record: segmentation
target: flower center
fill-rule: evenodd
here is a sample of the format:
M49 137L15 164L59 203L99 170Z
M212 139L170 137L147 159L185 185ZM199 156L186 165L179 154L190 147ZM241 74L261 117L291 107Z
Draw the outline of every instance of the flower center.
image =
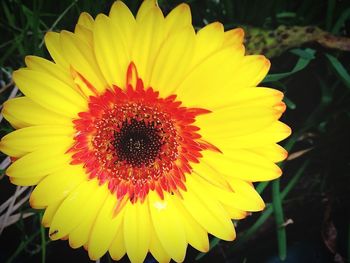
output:
M156 191L161 198L163 198L163 191L174 193L181 189L186 190L185 183L185 173L191 173L191 162L199 162L202 150L210 149L216 151L215 147L204 141L198 133L199 128L193 125L197 115L209 113L206 109L180 107L181 102L175 100L175 95L164 98L159 98L159 94L151 88L144 89L142 80L138 78L135 66L131 64L128 68L127 86L124 90L115 86L100 95L90 96L88 111L79 113L79 118L73 121L76 131L75 142L69 151L73 152L71 164L82 164L91 178L97 177L101 183L107 182L111 192L116 194L117 198L121 199L126 196L134 203L138 200L143 201L149 191ZM132 86L128 81L132 79L136 80ZM130 76L133 69L137 76Z
M146 124L144 120L140 121L132 118L131 122L124 121L120 130L115 132L114 137L115 135L114 145L116 152L119 161L123 162L124 161L128 164L134 167L140 167L143 165L148 166L154 164L155 160L159 155L161 148L163 144L163 139L161 135L160 136L161 131L155 127L155 123L153 122Z

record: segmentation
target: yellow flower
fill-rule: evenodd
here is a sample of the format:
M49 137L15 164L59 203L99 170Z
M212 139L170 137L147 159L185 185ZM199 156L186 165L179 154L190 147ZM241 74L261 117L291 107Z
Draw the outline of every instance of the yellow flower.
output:
M269 71L270 62L263 56L244 56L243 30L235 29L224 32L222 23L214 22L195 33L188 4L181 4L164 17L155 0L145 0L140 8L135 19L122 1L115 2L108 16L101 14L94 20L88 13L82 13L74 31L49 32L44 39L53 62L33 55L25 58L27 67L14 72L13 78L25 96L6 101L3 111L4 116L17 130L1 138L0 149L16 161L6 170L11 182L17 185L37 185L30 198L31 207L45 210L42 224L50 229L49 234L52 240L67 239L73 248L84 246L92 260L98 259L108 251L113 259L117 260L127 254L132 262L142 262L149 251L159 262L184 261L188 244L200 251L208 251L208 233L225 240L234 240L235 232L231 219L243 219L249 211L258 211L264 209L264 202L255 190L252 182L275 179L282 174L276 163L286 158L286 151L276 143L290 135L290 128L278 120L285 109L281 91L263 87L256 87Z

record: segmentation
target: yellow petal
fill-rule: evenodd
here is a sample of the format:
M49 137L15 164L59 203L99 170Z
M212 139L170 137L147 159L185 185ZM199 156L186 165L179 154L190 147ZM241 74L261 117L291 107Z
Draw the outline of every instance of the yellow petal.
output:
M79 17L78 21L75 27L74 33L89 45L92 47L93 45L93 40L92 31L94 27L94 20L91 16L91 15L85 12L82 12Z
M198 174L204 178L210 183L215 186L219 187L223 189L230 190L230 188L229 184L228 184L225 176L221 174L217 173L217 171L213 168L209 166L204 162L201 161L200 163L196 164L192 164L193 172Z
M153 8L157 6L157 1L155 0L144 0L141 5L137 13L136 17L137 21L143 20L145 16L149 15L148 12Z
M239 179L230 179L228 181L230 185L234 192L243 197L240 198L244 199L244 198L251 201L252 203L256 203L256 205L260 206L260 210L261 210L265 207L264 202L260 196L255 189L252 183L247 182ZM232 204L233 207L235 207L235 204ZM249 209L242 209L244 210L248 210L249 212ZM238 206L236 208L240 209Z
M10 145L5 142L4 141L4 137L0 142L0 151L4 153L9 156L17 158L19 158L23 156L29 152L21 149L11 147L11 145Z
M213 138L209 141L220 149L227 147L234 149L247 148L251 148L263 146L278 142L283 140L291 134L291 130L288 126L281 122L278 121L265 128L259 131L230 138Z
M87 243L93 226L96 218L102 206L106 199L109 194L108 184L104 184L103 186L99 186L95 193L93 193L93 197L89 200L88 208L82 221L77 227L73 229L69 235L69 243L72 248L77 248Z
M166 263L170 262L171 258L166 252L163 247L157 236L157 235L153 226L151 226L151 234L150 247L150 251L153 257L160 263Z
M227 93L232 91L232 89L239 88L228 84L235 73L236 69L241 63L243 56L243 49L238 49L226 48L215 53L205 59L195 67L189 71L184 79L173 92L177 94L180 100L187 106L192 106L210 109L224 102ZM199 97L198 94L202 94ZM210 76L212 77L205 77Z
M116 85L122 88L125 83L125 78L128 65L130 62L130 56L127 49L125 38L121 29L117 26L112 25L110 19L106 16L101 14L97 16L95 25L94 30L94 48L96 59L101 70L109 86Z
M90 14L86 12L82 12L79 17L77 24L80 25L81 25L91 30L93 29L94 24L94 20Z
M221 205L209 195L201 191L201 185L195 182L195 180L189 175L186 182L187 191L182 193L183 197L181 201L186 209L201 226L207 231L220 239L232 241L235 237L235 233L233 225L228 215Z
M195 37L195 33L192 27L187 27L176 34L172 35L165 41L160 50L155 60L154 67L151 76L151 80L150 85L157 90L160 90L163 97L169 96L171 91L177 86L179 82L183 79L193 55Z
M31 126L14 131L8 134L1 139L0 144L0 150L8 154L3 148L9 147L10 148L22 151L26 153L34 151L45 146L49 146L56 144L62 144L66 145L73 144L73 136L75 132L73 127L59 126Z
M226 31L224 34L224 38L223 47L227 47L229 46L234 47L242 45L244 38L244 30L241 28L236 28Z
M98 92L103 92L107 88L107 84L104 79L97 65L94 52L89 45L82 41L81 42L79 37L72 33L67 31L62 31L60 34L60 43L61 43L64 56L71 66L82 75Z
M225 210L229 215L231 219L236 219L234 220L242 219L246 217L248 213L244 211L238 209L228 205L222 204L222 205Z
M196 125L202 129L201 134L205 135L209 141L213 138L230 138L241 135L252 133L256 131L262 130L278 120L281 116L284 110L264 107L251 107L250 106L237 108L233 107L226 107L208 114L203 115L197 118Z
M124 240L124 232L122 228L119 228L117 231L109 249L109 252L112 259L117 261L119 260L125 255L126 251Z
M20 186L30 186L38 184L43 178L43 176L33 176L31 177L10 177L9 179L11 183Z
M21 69L13 72L13 78L23 93L35 102L45 108L69 117L76 117L76 114L81 111L85 111L87 107L87 101L72 88L49 74L27 69Z
M86 27L82 25L76 24L74 32L76 36L77 36L89 46L92 48L93 48L93 34L92 30L91 30Z
M251 88L246 88L238 90L231 90L231 94L227 94L230 98L224 101L224 103L219 103L212 109L217 110L226 107L238 108L243 107L274 107L280 105L284 95L281 91L274 89L262 87L249 87Z
M61 199L57 201L50 204L45 210L42 220L42 225L45 227L50 227L52 220L54 216L61 204L63 200Z
M135 26L136 28L136 22L134 17L130 10L128 8L122 1L118 0L112 5L109 15L114 26L118 27L119 29L122 33L124 37L126 47L131 47L133 41ZM128 52L130 52L129 49Z
M79 224L81 223L90 208L90 203L93 202L93 198L97 191L98 193L102 187L98 185L98 180L94 179L92 180L83 182L66 197L58 209L53 218L52 223L50 227L49 235L52 240L56 240L66 236Z
M202 186L201 189L203 193L207 192L213 198L215 198L225 205L229 205L238 209L246 211L259 211L263 210L265 206L263 201L261 198L249 184L240 180L231 180L232 184L231 187L235 184L235 189L229 191L215 186L209 183L204 179L206 175L199 176L193 173L192 178L197 181L197 184ZM248 191L249 195L244 193ZM244 189L241 191L240 186Z
M35 56L26 56L25 61L26 64L29 69L37 71L46 73L54 77L72 87L74 87L74 83L68 70L66 70L54 63L48 60Z
M107 198L104 204L97 217L91 232L88 243L88 250L89 256L91 260L96 260L103 256L110 247L113 240L117 234L118 230L122 228L122 224L124 219L124 214L125 210L124 208L116 215L114 215L117 204L117 199L115 195L110 193Z
M265 57L261 55L251 55L249 56L245 56L240 66L231 77L231 81L229 82L232 87L236 86L243 87L254 87L258 85L265 77L270 68L270 64L269 60Z
M188 26L192 27L192 20L190 7L185 3L180 3L176 8L172 9L165 19L165 36L167 36L170 34L175 34L176 32L188 27Z
M155 192L151 191L149 194L149 206L151 215L152 223L154 227L156 233L162 245L167 254L177 262L183 262L186 252L187 243L186 240L186 235L182 223L178 220L174 220L177 216L178 212L173 203L171 196L167 193L165 193L164 200L161 200L159 196Z
M288 153L284 148L277 144L270 144L272 145L268 145L260 147L253 148L248 150L252 151L276 163L282 161L286 159L288 155Z
M35 188L30 197L30 205L34 208L40 209L58 201L61 200L67 196L78 186L88 178L83 167L79 165L65 165L62 169L45 177Z
M14 162L7 170L7 174L11 177L43 177L59 170L66 164L70 163L70 156L63 153L70 147L67 145L56 145L49 148L41 148L22 157Z
M131 262L138 262L142 263L146 256L149 248L150 240L150 218L147 199L144 203L136 202L134 205L130 202L127 203L125 209L124 228L124 236L126 251L129 258Z
M20 128L35 125L48 125L52 124L55 125L59 125L72 126L73 124L71 118L53 112L44 108L30 99L26 97L21 97L9 100L4 103L2 112L6 120L7 120L16 128Z
M187 211L183 206L179 200L176 197L172 199L175 206L178 211L178 216L179 220L181 218L182 223L183 223L186 235L186 238L189 244L193 247L202 252L207 252L209 249L209 244L208 235L207 233L198 223Z
M223 149L224 154L220 154L213 152L207 151L203 153L203 157L202 162L205 162L207 164L219 173L233 178L238 178L243 180L252 181L265 181L275 179L279 177L282 173L280 168L275 164L269 160L262 157L257 154L245 150L233 149Z
M64 57L62 49L60 42L60 34L55 32L47 32L45 36L45 44L50 54L50 55L55 62L57 64L61 67L65 69L69 69L69 64L65 57Z
M162 42L164 38L164 19L163 15L161 11L158 7L153 7L148 10L146 15L142 16L139 20L137 16L137 24L134 37L134 42L132 48L131 59L135 64L137 69L140 76L143 80L146 87L149 86L150 80L150 73L153 68L155 58L159 51ZM142 12L142 7L139 12Z
M224 28L222 24L218 22L214 22L204 27L197 32L196 39L196 44L193 58L192 63L192 67L197 65L220 48L221 48L224 40Z

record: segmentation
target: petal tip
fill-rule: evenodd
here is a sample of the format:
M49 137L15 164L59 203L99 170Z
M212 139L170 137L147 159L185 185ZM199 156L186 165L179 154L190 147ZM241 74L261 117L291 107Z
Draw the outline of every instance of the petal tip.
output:
M235 28L235 34L241 37L242 38L244 38L245 33L244 29L239 27L240 28Z

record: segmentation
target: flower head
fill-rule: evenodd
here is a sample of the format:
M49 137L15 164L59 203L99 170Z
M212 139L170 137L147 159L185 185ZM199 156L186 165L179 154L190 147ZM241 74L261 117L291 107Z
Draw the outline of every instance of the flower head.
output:
M13 78L25 96L6 101L3 111L4 116L17 130L1 138L0 149L15 160L6 172L12 183L19 185L37 185L30 198L31 207L45 210L42 224L50 229L50 239L68 239L73 249L84 245L91 259L98 259L108 251L116 261L127 254L132 262L142 262L149 251L159 262L183 261L188 244L203 252L209 250L208 233L225 240L234 240L235 232L231 219L243 219L249 211L260 211L265 205L251 182L275 179L282 174L276 163L286 158L286 151L276 143L290 135L290 129L278 120L285 109L281 91L257 86L269 70L270 62L264 56L244 56L243 30L235 29L224 32L222 24L215 22L196 32L191 24L190 10L186 4L181 4L169 13L165 18L154 0L145 0L135 18L121 1L114 2L108 17L100 13L94 20L88 13L82 13L74 32L63 31L59 33L49 32L44 39L53 62L33 55L26 57L26 67L13 73Z

